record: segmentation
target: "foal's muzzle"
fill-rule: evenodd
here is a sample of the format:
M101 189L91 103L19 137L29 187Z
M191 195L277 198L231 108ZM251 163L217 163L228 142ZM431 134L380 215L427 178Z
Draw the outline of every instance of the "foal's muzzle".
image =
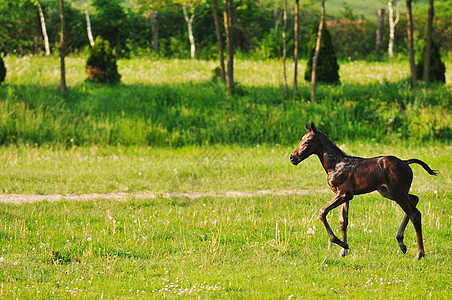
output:
M293 154L290 154L289 158L290 162L294 165L296 165L301 161L299 156L297 154L291 153Z

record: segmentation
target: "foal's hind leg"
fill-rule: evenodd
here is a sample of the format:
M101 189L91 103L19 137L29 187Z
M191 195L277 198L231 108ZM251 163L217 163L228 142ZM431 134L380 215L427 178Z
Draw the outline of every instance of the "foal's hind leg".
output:
M402 222L397 232L396 237L397 240L400 248L403 253L405 254L407 250L407 248L403 241L404 237L404 233L407 225L409 221L409 218L407 214L405 214ZM415 208L417 204L418 203L419 199L417 196L413 195L410 194L409 197L412 204L413 204Z
M407 195L396 199L396 201L406 213L413 224L415 228L416 232L418 251L417 255L416 255L415 259L419 259L425 256L425 251L424 251L422 234L421 219L421 213L414 205L410 200L410 197Z
M342 235L342 241L347 244L347 235L348 219L349 201L346 201L345 203L341 205L341 211L340 209L339 219L340 227ZM342 256L346 256L348 250L345 248L341 248L340 255Z

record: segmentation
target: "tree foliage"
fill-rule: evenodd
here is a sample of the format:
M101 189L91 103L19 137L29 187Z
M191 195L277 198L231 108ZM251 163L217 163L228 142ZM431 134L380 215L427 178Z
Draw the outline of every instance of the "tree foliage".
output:
M115 84L120 81L121 76L118 72L117 67L116 55L114 53L108 41L104 40L100 37L97 37L95 41L95 45L91 48L89 57L86 64L86 68L88 73L88 80L93 82Z
M119 56L125 57L146 54L168 57L185 58L190 57L190 47L186 25L181 6L174 3L182 1L148 0L91 0L91 20L93 36L99 35L108 40ZM282 1L250 0L233 1L235 29L233 33L238 57L253 57L261 59L281 57L282 53L281 24L275 27L274 10ZM45 49L35 0L0 0L0 51L22 55L41 52ZM328 27L336 50L336 55L342 59L375 58L374 48L376 21L354 13L352 7L344 5L344 11L326 17ZM195 22L193 28L196 47L196 56L201 59L210 59L218 57L217 40L212 13L212 0L197 1ZM67 29L67 53L83 51L89 47L83 1L65 1L65 9ZM451 1L435 1L435 19L433 34L441 51L452 51ZM319 12L317 3L311 1L300 1L299 58L308 57L309 30ZM57 0L40 0L45 17L50 45L56 50L59 39L59 9ZM402 55L407 54L406 39L406 15L402 14L395 33L395 52ZM426 9L416 6L414 13L416 27L415 38L422 38L427 16ZM287 49L293 49L294 33L294 20L293 1L287 15ZM153 49L151 45L153 41L152 29L153 21L151 15L152 10L158 10L158 49ZM387 44L387 34L383 34L382 47ZM222 30L221 34L224 40L223 18L220 18ZM223 2L219 1L220 13L223 9ZM294 52L290 50L287 53L290 58Z
M336 84L340 83L339 74L339 66L337 62L337 59L329 30L328 31L327 26L323 26L321 43L320 46L320 52L317 65L317 81L326 83L331 84ZM319 24L316 23L312 26L311 31L311 37L308 45L309 53L307 66L304 77L306 81L311 81L313 59L315 51L317 36L318 36Z

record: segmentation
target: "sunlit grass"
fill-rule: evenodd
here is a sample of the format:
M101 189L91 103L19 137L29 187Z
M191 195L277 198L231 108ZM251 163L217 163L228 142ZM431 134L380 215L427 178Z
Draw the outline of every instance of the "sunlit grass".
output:
M295 168L289 163L288 156L297 144L292 147L270 146L256 146L251 148L235 147L186 147L174 149L143 147L75 147L68 149L53 147L0 147L1 188L0 193L39 194L76 194L121 192L132 193L144 193L149 192L155 195L167 193L214 193L219 194L231 191L254 192L261 190L277 191L282 190L328 189L325 173L316 157L311 157ZM440 176L434 177L427 174L420 166L412 165L415 176L413 186L414 191L426 192L436 190L442 193L452 184L448 167L451 163L450 146L433 146L411 145L407 147L401 145L383 146L373 143L348 143L340 145L349 155L368 157L383 155L394 155L403 159L418 158L428 163L432 168L440 170Z

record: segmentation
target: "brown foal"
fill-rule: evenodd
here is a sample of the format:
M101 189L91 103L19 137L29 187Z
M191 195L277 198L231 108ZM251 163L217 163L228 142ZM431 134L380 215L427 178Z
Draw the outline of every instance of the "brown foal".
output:
M420 165L431 175L437 175L436 171L432 170L426 163L417 159L401 160L393 156L383 156L371 158L364 158L348 156L335 145L311 123L311 128L305 125L307 131L298 146L289 157L292 164L296 165L313 154L317 155L327 174L328 185L336 195L333 199L320 209L319 218L323 223L331 241L342 247L340 255L345 256L349 247L347 243L347 234L349 201L356 195L368 193L376 190L384 197L395 201L404 211L405 215L396 236L401 251L405 254L407 249L403 241L404 231L410 219L416 231L418 251L415 259L419 259L425 256L421 225L421 212L415 207L420 199L416 196L408 193L413 179L413 174L409 164L415 163ZM327 221L328 212L341 205L339 218L342 240L336 237Z

